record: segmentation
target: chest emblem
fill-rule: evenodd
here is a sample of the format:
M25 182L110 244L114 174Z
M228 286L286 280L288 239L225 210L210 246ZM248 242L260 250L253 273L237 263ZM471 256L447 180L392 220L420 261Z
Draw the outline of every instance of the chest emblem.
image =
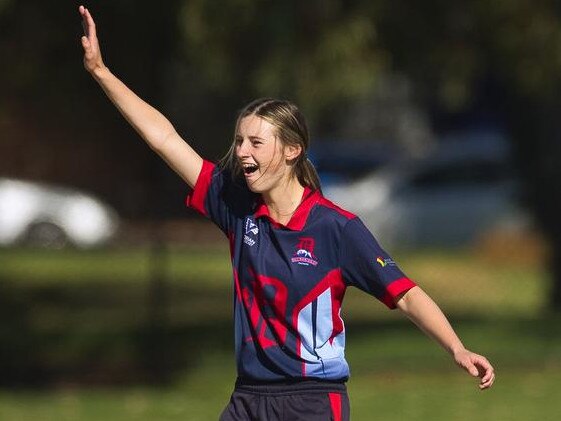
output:
M252 219L253 218L247 217L249 218L246 218L245 228L244 241L247 245L252 246L256 243L258 232L259 234L259 229L258 227Z
M315 240L310 237L304 237L300 238L298 243L297 243L295 252L291 258L291 262L306 266L317 266L318 262L317 258L314 253L315 244Z

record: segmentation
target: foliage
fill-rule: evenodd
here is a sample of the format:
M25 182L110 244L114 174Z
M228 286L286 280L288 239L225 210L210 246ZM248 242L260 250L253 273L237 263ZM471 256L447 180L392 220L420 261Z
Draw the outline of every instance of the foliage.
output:
M523 0L511 1L442 1L418 2L406 0L387 1L341 0L302 2L295 0L283 2L228 0L220 3L198 0L184 3L181 23L185 40L184 49L187 55L201 70L212 87L231 90L240 84L261 95L291 95L314 110L321 110L335 102L350 98L354 99L371 93L381 72L401 71L424 83L417 86L425 96L436 97L447 109L457 111L470 105L481 79L491 72L504 81L505 86L522 94L543 96L549 94L553 86L558 86L561 67L561 15L556 2Z
M292 0L281 2L238 0L230 0L218 3L198 0L184 3L182 23L185 40L184 49L187 56L201 71L209 85L216 89L235 91L241 87L248 90L250 96L288 96L296 100L310 114L314 115L339 101L368 95L373 90L378 74L385 65L384 52L377 47L376 30L368 16L363 14L355 7L350 7L338 0L303 2Z

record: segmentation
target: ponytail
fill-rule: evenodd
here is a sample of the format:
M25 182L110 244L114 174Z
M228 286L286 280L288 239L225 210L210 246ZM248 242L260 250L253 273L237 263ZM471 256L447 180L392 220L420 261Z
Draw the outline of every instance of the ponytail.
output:
M304 154L299 160L296 165L295 172L300 184L313 190L321 191L321 185L319 177L316 169L312 162Z

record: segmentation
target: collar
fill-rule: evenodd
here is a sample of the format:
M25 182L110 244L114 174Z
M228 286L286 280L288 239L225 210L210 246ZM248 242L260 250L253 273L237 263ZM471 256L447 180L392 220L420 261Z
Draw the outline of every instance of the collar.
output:
M285 225L279 223L270 216L268 209L261 196L257 199L256 208L254 215L255 218L264 217L268 218L275 228L284 228L295 231L300 231L302 230L313 207L318 201L321 196L321 194L319 190L312 191L309 187L305 187L302 197L302 199L288 223Z

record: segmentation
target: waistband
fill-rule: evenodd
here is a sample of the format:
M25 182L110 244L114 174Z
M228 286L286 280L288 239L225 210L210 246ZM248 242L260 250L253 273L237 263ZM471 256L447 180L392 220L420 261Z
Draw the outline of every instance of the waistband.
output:
M346 393L347 390L345 380L303 379L294 379L275 382L265 382L248 379L238 378L235 384L235 391L254 394L267 395L283 395L303 393L320 393L339 392Z

